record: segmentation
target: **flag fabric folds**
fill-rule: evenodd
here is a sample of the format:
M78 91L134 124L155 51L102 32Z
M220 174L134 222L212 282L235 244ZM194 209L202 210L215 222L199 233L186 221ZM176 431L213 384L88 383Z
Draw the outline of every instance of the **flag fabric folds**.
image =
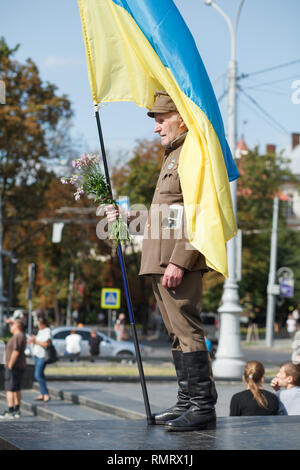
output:
M183 194L187 225L187 234L191 244L205 256L208 266L228 277L226 250L226 242L234 236L237 230L232 204L229 181L235 180L239 175L226 140L222 118L212 86L193 38L173 0L78 0L83 35L85 46L90 86L94 103L122 101L131 101L142 107L149 108L153 105L155 91L164 90L168 92L189 129L180 157L178 170Z

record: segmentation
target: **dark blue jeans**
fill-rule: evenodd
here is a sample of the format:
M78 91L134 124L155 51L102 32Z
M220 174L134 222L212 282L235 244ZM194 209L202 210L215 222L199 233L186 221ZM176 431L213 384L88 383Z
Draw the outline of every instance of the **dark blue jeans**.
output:
M35 380L39 383L41 395L49 395L49 394L46 383L44 372L45 366L46 366L44 358L42 358L34 357L35 365L34 376Z

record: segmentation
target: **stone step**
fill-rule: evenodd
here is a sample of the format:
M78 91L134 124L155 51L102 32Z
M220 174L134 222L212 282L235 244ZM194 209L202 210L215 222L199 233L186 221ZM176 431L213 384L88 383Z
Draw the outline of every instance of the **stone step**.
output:
M31 421L39 421L44 420L44 418L35 414L32 410L28 409L26 405L25 407L21 406L21 420L26 422ZM8 409L7 404L7 402L3 395L0 398L0 411L1 413L6 410ZM16 419L13 421L17 421L20 419Z
M97 386L97 384L84 382L80 383L70 381L61 383L60 382L48 384L47 385L50 395L56 399L64 400L64 402L69 402L86 407L92 410L101 412L111 416L128 419L144 419L145 417L144 405L140 400L136 400L135 397L128 397L126 394L122 396L119 392L119 387L117 387L117 394L115 395L111 392L106 392ZM34 389L39 390L38 384L34 384Z
M52 397L48 403L39 402L34 400L38 394L36 390L32 389L33 390L22 390L22 400L21 404L22 416L24 411L32 417L38 417L47 420L54 420L69 421L78 420L76 421L85 420L101 420L109 418L114 419L121 419L116 416L112 417L106 413L90 407L81 405L73 402L64 401L61 397ZM5 397L5 393L1 392L0 395L4 400Z

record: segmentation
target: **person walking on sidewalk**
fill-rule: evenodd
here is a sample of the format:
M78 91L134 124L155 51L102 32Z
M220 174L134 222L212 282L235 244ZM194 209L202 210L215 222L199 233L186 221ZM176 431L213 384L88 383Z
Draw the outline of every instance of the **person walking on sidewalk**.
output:
M279 400L273 393L263 389L265 369L261 362L252 360L254 361L248 361L245 367L243 377L243 383L247 386L247 390L239 392L232 396L230 404L230 416L258 416L277 415L279 410Z
M124 313L120 313L118 319L115 324L114 327L114 331L116 335L116 340L119 341L125 341L129 339L129 336L126 329L126 317Z
M250 342L253 336L253 340L257 342L259 341L259 337L257 321L255 312L253 310L249 315L249 322L247 330L247 333L246 342Z
M286 324L287 331L289 335L291 340L293 340L294 335L296 330L296 321L294 318L292 314L289 314L287 319Z
M154 132L160 136L162 145L165 149L164 159L154 194L144 234L141 263L139 274L151 276L153 291L164 322L172 341L172 353L179 385L177 403L172 407L153 416L157 425L165 425L167 431L188 431L202 429L215 425L216 420L215 407L217 395L212 373L211 359L205 343L204 330L200 318L202 294L202 277L204 272L208 271L204 256L191 245L186 237L185 220L183 196L178 171L179 159L188 130L173 101L165 91L156 92L154 103L148 114L155 122ZM114 221L120 212L113 206L107 206L106 212L109 223Z
M70 357L70 361L72 362L73 360L77 361L79 356L81 352L81 346L82 338L80 334L78 333L76 328L73 328L68 336L65 338L66 348L65 354Z
M13 336L8 342L5 351L5 362L4 389L5 387L8 410L0 414L0 419L10 419L19 418L21 414L20 412L21 396L21 382L26 364L25 358L26 338L24 332L24 324L22 320L18 319L10 322L10 330Z
M293 339L292 346L292 350L293 350L291 359L293 363L298 364L300 364L300 319L297 319L296 322L296 331Z
M295 364L291 361L287 361L281 364L280 369L275 378L271 381L271 385L276 393L280 403L279 410L279 414L284 415L300 415L300 364ZM282 387L286 390L281 390Z
M35 365L34 374L35 379L39 383L40 387L40 394L35 400L39 401L48 402L51 398L49 394L46 382L44 371L46 366L45 357L46 355L45 350L49 345L51 341L51 331L49 327L45 318L41 317L38 321L38 331L37 336L31 335L31 341L33 344L33 353Z
M93 362L94 362L95 359L98 358L100 351L100 345L101 339L97 332L97 329L93 329L90 334L90 337L88 341L89 343L89 347L90 361Z

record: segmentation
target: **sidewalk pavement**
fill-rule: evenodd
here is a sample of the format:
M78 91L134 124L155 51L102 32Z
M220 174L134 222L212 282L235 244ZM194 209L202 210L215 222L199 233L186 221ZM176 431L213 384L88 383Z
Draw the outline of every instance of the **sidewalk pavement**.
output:
M70 380L48 380L48 385L52 400L45 405L33 401L39 390L36 383L33 390L23 391L22 407L27 407L27 413L22 414L21 419L0 424L0 449L65 450L97 450L101 449L130 450L155 450L159 449L172 450L185 449L190 451L195 449L208 450L299 450L300 446L297 432L300 422L300 416L249 417L243 418L229 417L229 405L233 394L244 389L241 381L224 381L216 380L218 399L216 407L217 417L217 429L212 431L180 433L167 433L162 426L147 426L144 401L140 382L90 381L86 376L84 381ZM290 358L289 340L275 340L273 348L266 348L263 341L253 344L243 344L244 360L256 358L271 367L278 367L280 362ZM177 392L176 380L161 380L151 381L146 378L147 390L152 414L164 409L175 403ZM170 358L170 347L168 343L155 346L152 342L152 347L156 357ZM28 420L30 412L36 416ZM265 388L270 390L270 386L266 383Z
M127 384L84 382L70 382L64 383L51 382L50 389L53 397L50 403L38 405L42 410L54 413L52 419L25 421L22 416L19 420L0 423L0 449L43 450L109 450L104 456L112 457L111 450L117 451L116 456L123 456L119 451L126 450L138 451L137 455L146 450L156 454L162 450L182 455L197 450L300 450L298 434L300 422L300 416L284 416L228 417L228 405L231 394L240 388L240 384L216 384L219 395L217 410L217 422L216 429L200 431L177 433L166 432L163 426L148 426L146 419L139 384ZM152 413L172 404L176 394L175 383L170 388L170 383L155 384L149 383L148 389ZM100 406L97 416L91 417L92 406ZM199 454L193 453L195 467L200 465L202 460L196 461ZM226 402L226 414L222 416L221 408ZM148 454L144 454L145 461L148 465ZM103 407L108 405L107 409L105 414ZM58 414L54 419L55 409ZM140 468L145 468L142 461ZM66 408L70 411L67 417ZM91 410L87 413L87 406Z
M133 417L140 418L145 416L145 405L139 376L131 377L121 376L117 377L111 376L82 376L78 377L53 375L47 378L50 393L57 398L76 403L116 416L132 418ZM272 348L267 348L264 341L250 344L243 343L242 348L245 362L249 360L260 360L264 365L267 372L271 370L275 372L279 369L279 365L283 362L290 359L290 340L286 339L275 340ZM161 377L145 377L150 406L153 413L170 406L176 401L177 391L177 379L174 371L174 376L165 378ZM242 377L239 379L215 379L218 396L216 411L218 416L229 416L229 406L232 395L244 389ZM156 360L171 361L170 343L166 342L156 341L151 343L152 352L149 359L156 358ZM271 378L267 376L265 388L272 391L269 383ZM66 365L63 361L58 363L58 367ZM81 365L79 363L72 363L72 367L76 368L76 364ZM93 363L94 367L98 363Z
M111 416L122 418L137 419L145 417L145 405L139 376L132 377L96 376L65 376L53 375L47 377L48 388L53 399L48 405L46 410L35 405L33 398L37 392L33 391L23 391L23 402L28 410L42 416L47 416L52 419L96 419L89 411L107 413ZM266 348L265 343L261 341L257 343L243 345L244 360L257 359L264 363L266 370L277 370L281 362L290 359L290 340L277 340L272 348ZM177 394L177 380L174 372L174 376L165 378L161 377L145 377L150 406L153 413L157 412L175 403ZM218 396L216 409L218 417L229 417L229 408L232 395L244 389L242 379L215 379ZM160 342L155 346L151 345L156 359L171 360L170 344ZM74 414L70 409L70 403L79 405L87 408L87 412L83 410L81 415L78 408ZM271 391L269 383L271 379L269 376L266 380L265 388ZM70 363L75 370L77 365L83 365L87 363ZM65 361L59 361L58 367L66 365ZM95 367L98 363L88 363ZM33 387L38 390L37 384Z
M137 419L145 418L146 414L144 401L140 383L92 382L87 381L83 382L67 381L60 382L50 381L48 387L51 395L57 399L61 399L89 407L120 418ZM146 377L146 384L148 396L152 413L156 413L171 406L176 402L177 392L177 385L176 381L161 381L160 383L148 381ZM229 408L232 395L244 389L242 382L222 382L216 381L216 387L218 394L218 399L216 407L217 417L229 417ZM266 385L265 388L271 390L270 386ZM51 402L48 407L51 408Z

